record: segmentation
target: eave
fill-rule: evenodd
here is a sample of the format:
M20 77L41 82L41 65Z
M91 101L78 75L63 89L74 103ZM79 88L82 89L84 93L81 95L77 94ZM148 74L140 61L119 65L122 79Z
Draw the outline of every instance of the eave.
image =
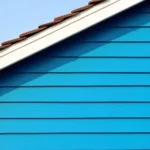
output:
M62 22L50 28L44 30L30 37L25 40L21 41L20 42L9 47L0 52L0 70L1 70L24 59L41 51L61 41L93 26L94 25L99 23L119 13L144 1L145 0L128 0L130 1L124 0L109 0L105 2L104 2L93 7L85 11L80 14Z

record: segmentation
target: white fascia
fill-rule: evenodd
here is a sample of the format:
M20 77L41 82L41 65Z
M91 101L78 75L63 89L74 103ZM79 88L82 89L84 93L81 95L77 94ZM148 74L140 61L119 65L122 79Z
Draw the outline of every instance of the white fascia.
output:
M28 57L38 52L43 50L48 47L53 45L63 40L80 32L94 25L103 21L108 18L113 16L127 9L144 1L145 0L109 0L96 6L84 12L80 13L80 14L65 21L55 26L49 28L23 41L13 45L10 47L0 52L0 70L1 70Z

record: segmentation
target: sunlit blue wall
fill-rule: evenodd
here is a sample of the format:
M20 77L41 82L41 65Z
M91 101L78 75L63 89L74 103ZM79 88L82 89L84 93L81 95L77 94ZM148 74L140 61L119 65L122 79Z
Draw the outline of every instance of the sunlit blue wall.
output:
M69 150L104 150L113 149L117 150L138 149L150 149L150 27L150 4L148 1L143 4L93 27L40 53L9 68L0 73L0 149L5 150Z

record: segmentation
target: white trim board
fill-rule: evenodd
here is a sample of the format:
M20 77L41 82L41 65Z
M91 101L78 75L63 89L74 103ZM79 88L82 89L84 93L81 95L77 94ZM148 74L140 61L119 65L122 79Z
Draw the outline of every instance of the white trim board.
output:
M86 11L59 24L49 28L35 35L34 35L27 39L23 41L13 45L10 47L0 52L0 70L1 70L28 57L38 52L43 50L48 47L53 45L63 40L80 32L94 25L103 21L108 18L113 16L141 2L146 1L144 0L109 0L101 4L97 5Z

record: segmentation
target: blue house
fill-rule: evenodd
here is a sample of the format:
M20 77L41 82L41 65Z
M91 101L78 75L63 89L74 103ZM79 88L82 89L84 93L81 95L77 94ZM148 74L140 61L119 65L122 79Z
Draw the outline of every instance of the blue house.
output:
M3 150L141 150L150 149L150 1L134 0L107 1L95 0L90 2L87 6L75 10L70 14L56 18L53 22L42 25L37 29L20 35L18 39L11 40L3 43L0 49L0 124L0 149ZM70 27L71 22L76 22L76 24ZM90 14L101 16L96 18ZM83 17L87 19L82 22Z

